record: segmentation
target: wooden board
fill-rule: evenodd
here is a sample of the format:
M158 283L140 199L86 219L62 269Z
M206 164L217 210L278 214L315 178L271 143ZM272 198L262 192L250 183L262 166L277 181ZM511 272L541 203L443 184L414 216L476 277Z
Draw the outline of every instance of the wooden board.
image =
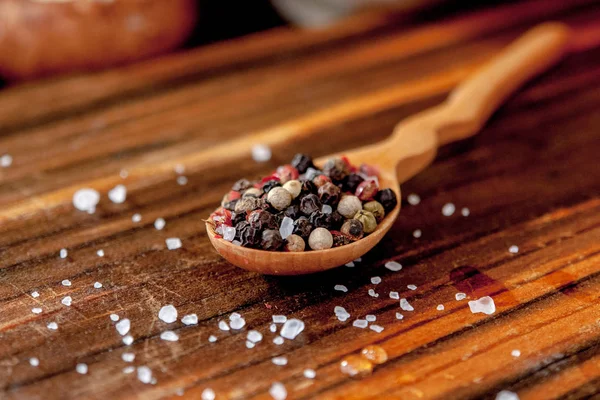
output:
M13 166L0 170L0 397L12 399L178 398L179 393L195 399L209 386L222 398L268 398L272 382L283 382L290 398L354 399L494 398L501 389L517 392L521 399L587 398L600 393L600 166L600 9L594 1L530 0L456 14L443 12L400 23L393 18L373 13L327 31L305 32L282 28L112 71L7 87L0 92L0 150L14 156ZM533 24L554 18L571 24L575 34L568 57L558 66L523 89L502 108L478 137L442 148L434 165L403 186L403 194L418 193L422 202L414 207L404 201L402 213L386 239L353 268L344 267L317 275L291 278L264 277L234 268L212 251L202 223L232 182L243 176L260 176L301 150L317 156L366 144L385 137L399 119L440 102L456 83ZM320 124L306 124L300 139L282 142L272 139L273 159L264 165L252 161L248 148L238 148L242 136L258 143L291 121L310 121L315 112L325 113L342 103L354 106L357 113ZM374 342L385 348L391 359L362 380L351 380L338 370L341 359ZM269 329L273 313L303 319L307 328L297 339L276 347ZM81 187L97 188L103 196L95 215L75 211L70 198ZM173 303L181 315L197 313L199 325L167 324L157 318L159 308ZM493 315L471 314L466 300L455 301L456 292L465 292L470 300L491 295L498 309ZM234 311L243 315L248 325L241 332L221 332L216 324ZM132 345L125 346L108 316L112 313L131 320ZM122 370L129 365L150 367L158 382L150 386ZM383 333L351 327L352 320L374 313ZM119 205L109 202L105 193L119 182L128 186L127 202ZM398 301L389 298L389 291L399 291L416 309L397 321ZM264 333L263 342L248 350L244 344L249 328ZM166 237L181 237L184 247L170 252L164 247ZM177 185L174 165L185 164L187 185ZM343 324L332 313L338 304L353 316ZM162 341L159 334L168 329L178 333L179 342ZM403 271L391 272L383 267L389 259L403 263ZM441 215L441 207L451 201L458 209L450 218ZM166 229L157 232L152 223L159 217L166 219ZM287 356L288 366L274 366L271 357ZM305 367L317 370L314 381L302 377ZM90 366L86 376L75 372L77 362ZM131 365L120 358L124 352L136 353ZM60 303L67 294L74 300L69 308ZM336 284L347 285L348 293L333 291ZM38 368L28 364L31 356L40 359ZM383 278L379 286L369 283L372 276ZM45 328L52 320L58 324L56 332ZM61 248L69 249L66 260L58 256ZM131 222L134 212L142 215L140 223ZM376 299L367 294L370 287L380 294ZM516 255L507 250L512 244L520 248ZM461 216L462 207L469 207L470 216Z

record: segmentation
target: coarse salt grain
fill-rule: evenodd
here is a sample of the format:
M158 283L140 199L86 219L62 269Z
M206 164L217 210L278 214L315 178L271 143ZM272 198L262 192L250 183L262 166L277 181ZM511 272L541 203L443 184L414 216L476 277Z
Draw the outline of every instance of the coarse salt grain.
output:
M31 357L29 360L30 365L34 367L40 366L39 365L39 359L35 357Z
M345 264L345 266L350 268L355 267L355 266L354 262L350 261L352 262L347 262L349 263Z
M246 340L246 347L250 349L255 347L255 343L250 341Z
M373 324L369 326L370 329L378 333L381 333L384 329L384 327L377 325Z
M133 362L135 359L135 354L133 353L125 352L127 353L123 353L121 357L124 362Z
M271 149L267 146L263 144L257 144L252 147L251 151L253 160L257 162L266 162L270 160L272 155Z
M244 318L240 317L230 320L230 324L231 329L237 330L242 329L245 325L246 323Z
M399 293L394 291L392 291L389 293L389 297L392 299L398 300L399 298Z
M396 315L396 319L401 320L404 318L403 314L399 313L400 312L396 312L395 317Z
M435 308L439 311L443 311L445 308L443 304L440 304Z
M294 223L293 219L286 216L282 220L279 230L281 236L284 240L293 233L294 227ZM235 233L235 227L234 229L233 227L234 231Z
M303 372L303 376L308 379L313 379L316 377L316 373L315 370L311 369L305 369Z
M344 285L339 285L339 284L334 286L334 290L344 292L348 292L348 290L346 286Z
M218 322L218 326L220 330L225 331L229 331L230 329L230 328L226 321L221 320L221 321Z
M371 279L370 279L372 284L377 284L381 283L382 279L378 276L374 276L376 277L371 277Z
M455 205L452 203L446 203L442 208L442 213L443 215L448 217L453 215L456 209Z
M470 211L469 208L465 207L464 206L461 210L461 212L462 216L467 217L470 215Z
M95 282L93 285L94 288L98 289L103 287L103 284L99 282Z
M250 330L247 334L247 340L248 340L255 343L262 341L263 337L263 335L258 331L254 330Z
M510 253L515 254L519 252L519 247L515 245L511 245L508 250Z
M272 323L269 328L270 331L274 333L277 331L277 327L275 323Z
M407 288L413 291L417 289L417 286L413 284L409 284L408 286L407 284Z
M160 334L160 338L165 341L167 341L174 342L179 340L179 337L175 332L171 331L165 331Z
M273 315L272 318L273 323L284 323L287 321L287 317L284 315Z
M324 214L331 214L333 211L332 207L330 205L324 204L322 207L321 212Z
M176 179L177 183L181 186L183 186L187 184L188 182L188 178L185 176L178 176Z
M468 296L465 293L459 292L455 294L455 297L456 301L460 301L465 299Z
M87 374L88 370L88 368L87 364L83 363L78 363L76 366L76 372L80 374Z
M217 337L213 335L210 335L208 339L209 342L213 343L217 341Z
M304 330L305 326L304 322L300 320L296 319L288 319L284 324L280 331L280 335L284 338L290 340L294 339Z
M511 355L516 358L516 357L520 357L521 353L520 350L516 349L511 351Z
M126 345L131 345L133 343L134 339L131 335L126 335L122 340L122 342Z
M394 261L390 261L385 264L385 268L386 268L391 271L396 272L401 270L402 269L402 265L399 263Z
M137 223L141 222L142 218L141 214L137 213L136 213L132 215L132 222Z
M169 250L174 250L178 249L182 247L182 243L180 239L178 238L167 238L165 242L166 242L167 248Z
M224 240L231 242L235 239L236 232L236 228L232 226L225 226L223 229L223 235L222 235Z
M127 190L125 186L121 184L119 184L112 189L108 192L108 196L111 201L116 204L120 204L126 201Z
M110 314L110 320L114 322L119 321L120 318L119 315L112 313L114 314Z
M400 301L400 306L402 310L407 311L414 311L414 309L405 298L401 298Z
M234 313L231 313L229 317L230 321L234 319L240 318L242 316L238 313L236 312L232 312Z
M64 248L60 250L59 254L60 258L64 259L65 258L68 256L68 251Z
M98 203L100 198L100 193L93 189L85 188L77 191L73 196L73 204L75 208L81 211L85 211L91 214L93 214Z
M51 330L57 330L58 328L58 324L55 322L51 322L47 324L47 328Z
M31 295L34 299L35 298L39 297L39 293L36 291L35 291L31 293Z
M60 283L64 286L71 286L71 281L67 279L64 280Z
M201 396L201 400L214 400L216 397L215 392L210 388L205 388L202 393Z
M137 368L137 378L143 383L147 384L151 383L152 379L152 372L150 368L146 366L141 366Z
M334 312L336 316L341 322L345 322L350 316L350 315L344 308L340 306L336 306L334 309Z
M360 257L359 257L355 259L354 262L362 262L362 258Z
M154 223L154 226L156 230L161 230L165 227L166 223L164 219L162 218L157 218Z
M126 374L130 374L134 372L135 371L135 367L133 366L128 366L124 368L123 368L122 372Z
M11 155L9 154L5 154L0 157L0 165L2 168L6 168L11 166L13 161L13 159Z
M130 330L131 324L129 319L123 319L116 324L115 327L117 331L121 336L125 336Z
M103 249L101 249L97 251L97 256L100 257L104 257L105 253Z
M284 343L284 339L280 336L276 336L273 340L273 343L277 345L282 345Z
M177 319L178 314L176 308L172 305L167 305L162 307L159 311L158 316L159 319L166 323L172 323L176 321Z
M374 291L374 289L368 289L368 292L369 296L376 298L379 297L379 294Z
M37 308L32 308L32 313L37 314L43 313L41 312L43 311L42 308L36 307Z
M417 229L413 231L413 237L416 238L420 238L422 235L422 231L419 229Z
M358 319L353 322L353 327L355 327L363 329L367 327L368 325L368 321L363 319Z
M65 296L61 301L62 304L66 306L71 306L72 302L72 300L71 296Z
M276 357L272 358L272 363L279 366L283 366L287 365L288 361L286 357L280 356L281 357Z
M495 400L519 400L519 396L515 393L507 390L501 390L496 396Z
M276 382L277 383L273 383L269 390L269 393L274 400L285 400L287 397L287 391L285 387L282 383Z
M483 313L487 315L493 314L496 310L495 304L493 299L488 296L484 296L479 299L467 302L472 313Z
M376 321L376 316L371 314L367 315L366 315L365 319L370 322L372 322Z
M181 322L185 325L194 325L198 324L198 316L195 314L187 314L189 315L185 315L181 320Z
M409 204L414 205L418 205L420 202L421 201L420 197L416 194L412 193L407 196L407 200Z

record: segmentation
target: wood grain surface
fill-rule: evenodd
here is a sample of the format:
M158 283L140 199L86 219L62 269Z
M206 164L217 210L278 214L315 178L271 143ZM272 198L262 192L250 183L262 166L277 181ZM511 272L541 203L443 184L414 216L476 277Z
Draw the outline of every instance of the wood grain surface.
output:
M208 386L221 398L268 399L272 382L283 382L290 398L358 399L494 398L501 389L517 392L521 399L574 399L598 397L600 392L600 51L600 6L594 1L528 0L457 13L443 11L400 22L393 16L370 14L329 30L305 32L282 28L111 71L7 87L0 91L0 152L13 155L13 165L0 171L0 399L155 399L184 397L197 399ZM223 192L239 177L262 175L300 150L318 156L363 145L386 137L400 119L441 102L453 86L532 25L547 20L561 20L572 26L574 38L565 61L514 95L477 137L443 147L433 165L401 187L404 194L419 193L422 202L414 207L403 200L402 212L386 238L353 268L343 267L316 275L288 278L267 277L237 269L220 258L209 244L202 221L219 202ZM352 380L339 371L340 360L369 344L380 344L391 358L363 380ZM273 313L303 319L307 327L297 339L276 347L269 329ZM72 194L81 187L93 187L103 194L95 215L74 210ZM199 325L167 324L157 318L159 308L173 303L181 315L197 313ZM498 308L493 315L471 314L466 301L490 295ZM112 312L131 320L132 345L125 346L109 317ZM220 332L216 324L236 311L248 322L243 331ZM272 146L273 160L263 164L252 162L249 147L256 142ZM144 384L122 369L129 365L151 367L157 384ZM374 313L383 333L351 327L352 320ZM120 182L129 188L126 203L112 204L105 193ZM388 298L396 290L416 308L397 321L398 301ZM264 333L264 340L253 349L245 348L246 331L252 328ZM167 237L180 237L184 247L169 252L164 244ZM346 322L337 321L333 309L340 304L353 316ZM178 185L174 165L183 163L188 184ZM454 202L458 212L447 218L440 211L445 203ZM168 342L159 339L164 330L176 331L180 341ZM383 265L392 259L403 264L401 272L391 272ZM271 357L287 356L287 366L274 366ZM305 367L317 370L314 381L302 377ZM152 224L161 216L167 227L158 232ZM76 363L88 364L86 376L75 372ZM120 359L124 352L136 353L133 364ZM60 303L67 294L74 300L69 308ZM336 284L347 285L348 293L333 291ZM455 301L456 292L466 292L468 300ZM372 275L383 278L379 286L369 283ZM134 212L143 215L140 223L131 222ZM58 256L61 248L69 249L66 260ZM30 366L29 358L38 357L39 367ZM45 328L52 321L58 324L56 332ZM520 248L516 255L507 250L512 244ZM462 207L469 207L470 216L461 216ZM130 175L124 179L118 175L124 168ZM367 295L372 287L380 297Z

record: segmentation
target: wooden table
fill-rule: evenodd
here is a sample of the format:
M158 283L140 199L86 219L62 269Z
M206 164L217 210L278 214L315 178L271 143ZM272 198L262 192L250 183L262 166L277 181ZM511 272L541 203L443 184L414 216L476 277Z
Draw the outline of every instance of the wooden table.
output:
M55 399L176 398L181 391L194 400L209 386L222 398L268 398L272 382L283 382L290 398L354 399L494 398L501 389L517 392L521 399L586 398L600 391L600 8L593 1L533 0L457 14L402 19L372 13L327 31L305 32L284 28L115 70L9 87L0 92L0 151L12 154L14 165L0 170L0 366L1 399ZM435 164L402 187L404 194L419 193L422 202L414 207L403 201L403 211L388 237L352 269L344 267L313 276L278 278L247 273L224 262L211 248L202 223L234 180L243 176L260 176L300 151L318 156L383 139L400 119L440 102L454 85L530 26L548 19L565 20L575 29L571 50L565 61L512 98L477 137L441 149ZM376 342L391 358L363 380L353 380L340 373L340 359ZM307 328L296 340L275 346L269 327L273 313L303 319ZM102 199L93 216L73 209L72 193L85 186L101 191ZM197 313L199 325L167 324L156 318L160 307L173 303L181 315ZM466 301L490 295L498 308L493 315L471 314ZM130 320L134 343L126 347L109 317L112 312ZM234 312L242 314L248 325L241 331L220 332L216 324ZM257 142L271 145L274 158L266 164L253 163L248 148ZM151 367L157 384L144 384L122 370L129 365ZM352 320L374 313L383 333L352 327ZM389 298L389 291L399 291L416 309L397 321L398 301ZM120 182L129 188L126 203L112 204L105 193ZM258 329L265 337L254 349L246 349L245 338L248 329ZM353 316L345 323L337 320L332 310L340 304ZM168 252L165 238L181 237L183 248ZM186 185L178 185L174 165L185 164ZM159 338L165 329L177 332L179 342L166 342ZM458 209L451 217L442 216L442 205L452 202ZM397 273L383 267L391 259L405 266ZM273 365L273 356L287 356L288 366ZM314 381L302 377L305 367L317 370ZM75 372L76 363L88 364L86 376ZM167 225L161 232L152 225L161 216ZM133 364L121 360L126 351L136 354ZM281 140L281 134L291 129L297 139ZM347 285L348 293L333 291L336 284ZM73 297L70 308L60 303L66 295ZM456 292L465 292L469 299L455 301ZM46 328L49 321L59 324L56 332ZM61 248L69 250L66 260L58 257ZM383 278L378 286L369 281L374 275ZM507 251L512 244L520 247L517 255ZM131 222L134 213L141 213L142 222ZM29 358L38 357L39 367L30 366ZM380 295L376 299L367 294L371 287ZM335 112L350 107L353 113Z

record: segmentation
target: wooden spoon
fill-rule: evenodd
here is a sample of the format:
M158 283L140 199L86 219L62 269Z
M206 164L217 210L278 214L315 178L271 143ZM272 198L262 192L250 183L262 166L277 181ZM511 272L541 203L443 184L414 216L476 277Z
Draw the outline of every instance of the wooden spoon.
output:
M373 233L352 244L320 251L290 252L272 252L237 246L216 236L212 224L206 223L208 236L218 253L231 263L243 269L271 275L295 275L312 273L329 269L345 264L361 256L373 248L390 229L399 213L401 196L399 184L412 177L431 163L439 146L471 136L478 132L501 103L527 80L547 69L559 60L565 51L569 36L569 29L561 23L545 23L531 29L504 50L487 65L452 91L446 101L436 107L426 110L399 123L390 137L378 143L343 153L354 165L366 164L376 166L379 170L380 187L393 189L398 197L398 204L384 219ZM320 166L334 154L317 159L315 165Z

